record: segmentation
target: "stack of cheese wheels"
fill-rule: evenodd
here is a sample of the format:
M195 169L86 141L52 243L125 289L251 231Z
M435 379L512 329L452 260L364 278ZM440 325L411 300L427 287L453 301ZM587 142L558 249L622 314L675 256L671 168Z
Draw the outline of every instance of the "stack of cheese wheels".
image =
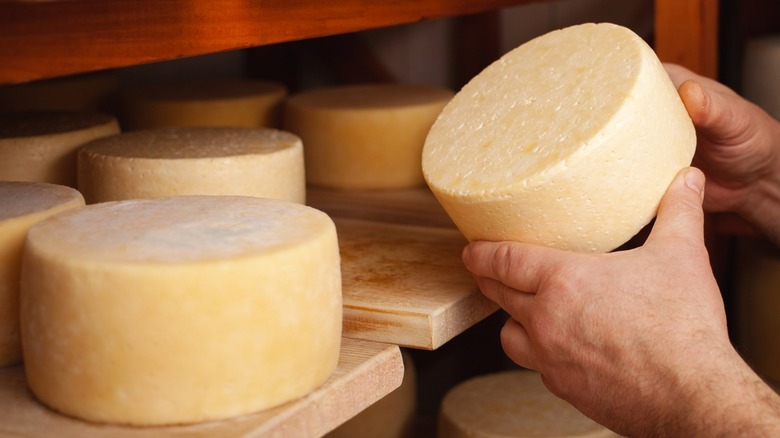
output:
M31 111L108 111L119 88L119 75L113 71L103 71L36 81L20 84L12 84L0 86L0 111L10 112Z
M278 127L282 102L287 95L287 89L283 84L270 81L258 81L235 79L200 79L154 84L138 87L123 93L122 126L127 130L169 127L221 126L230 127L267 127L274 128Z
M539 374L535 372L514 370L491 374L470 379L457 385L446 394L441 404L438 427L438 436L442 438L471 438L578 437L618 437L615 433L588 418L568 403L554 395L545 387Z
M328 434L325 438L356 438L360 437L383 438L409 438L413 436L414 417L416 405L416 373L411 356L408 352L402 350L402 355L404 367L404 375L401 386Z
M780 309L780 251L769 243L757 238L742 238L739 242L738 250L739 260L735 274L736 281L734 293L736 332L738 345L747 362L761 375L776 385L780 384L780 340L777 335L780 331L780 320L778 316Z
M29 228L38 222L58 212L85 205L80 192L68 187L44 183L0 181L0 362L0 367L18 363L21 359L21 351L19 331L19 286L23 245Z
M780 76L780 34L750 39L746 42L742 70L742 87L744 96L763 108L775 118L780 119L780 84L777 80Z
M0 115L0 180L45 182L75 187L77 182L77 150L86 143L95 139L119 133L118 123L113 116L97 113L67 112L54 112L40 113L33 112Z
M204 128L165 128L129 132L95 141L80 149L78 159L78 186L88 203L92 203L139 198L185 195L232 195L265 197L305 203L305 183L303 149L300 138L290 133L266 128Z
M375 84L324 88L299 93L286 101L283 128L299 135L304 143L307 181L313 185L339 189L394 189L424 186L420 155L428 131L439 113L454 94L449 90L435 87L391 84Z
M469 240L515 240L583 252L607 252L626 242L654 217L661 198L678 171L690 164L696 143L694 127L671 81L652 49L631 30L612 24L583 24L547 33L512 50L472 79L450 102L431 129L423 151L422 164L427 183L451 218Z
M138 425L156 425L205 421L267 409L308 393L329 378L338 363L341 336L341 282L337 239L333 221L321 211L286 201L249 197L211 196L184 196L103 203L51 216L30 229L23 257L20 320L25 367L29 386L39 400L58 411L87 420Z

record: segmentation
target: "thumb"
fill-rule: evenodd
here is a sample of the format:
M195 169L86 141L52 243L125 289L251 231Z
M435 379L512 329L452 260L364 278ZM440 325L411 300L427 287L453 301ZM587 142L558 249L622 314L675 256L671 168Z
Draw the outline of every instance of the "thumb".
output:
M668 188L659 205L655 223L648 239L648 243L656 243L671 240L685 240L697 244L703 244L703 235L704 215L702 207L705 179L703 174L699 169L692 167L681 169Z

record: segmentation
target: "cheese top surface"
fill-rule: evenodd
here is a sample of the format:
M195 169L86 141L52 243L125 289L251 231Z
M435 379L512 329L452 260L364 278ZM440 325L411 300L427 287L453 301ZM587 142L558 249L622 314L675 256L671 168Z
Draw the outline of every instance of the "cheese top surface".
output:
M488 67L460 91L445 108L430 131L429 138L436 137L435 144L426 144L423 154L423 165L427 180L441 189L457 193L483 193L493 195L508 195L516 187L523 188L544 183L548 172L566 169L568 158L587 148L630 96L638 76L644 42L627 28L609 24L586 24L548 33L516 48Z
M288 132L270 129L205 127L201 128L192 127L190 128L165 128L128 132L94 141L83 149L83 153L129 158L162 159L210 158L273 153L300 144L300 138Z
M315 109L346 110L383 110L387 108L400 108L431 104L452 98L453 92L447 89L429 86L397 84L362 84L315 89L302 92L290 97L287 102L288 105Z
M271 81L258 81L235 79L193 79L189 80L146 85L137 87L128 93L128 97L152 101L175 101L236 99L267 95L286 95L287 89L283 84Z
M54 184L31 182L0 181L0 216L0 220L12 219L48 210L64 204L75 203L83 204L83 198L78 191L69 187Z
M79 131L109 124L116 123L114 117L106 114L98 113L72 112L28 112L24 113L12 113L0 115L0 140L41 136Z
M30 230L29 239L43 252L67 259L105 263L189 263L247 256L255 256L302 244L321 234L322 230L335 225L326 214L315 209L291 202L263 198L223 196L180 196L101 203L61 214L41 222Z

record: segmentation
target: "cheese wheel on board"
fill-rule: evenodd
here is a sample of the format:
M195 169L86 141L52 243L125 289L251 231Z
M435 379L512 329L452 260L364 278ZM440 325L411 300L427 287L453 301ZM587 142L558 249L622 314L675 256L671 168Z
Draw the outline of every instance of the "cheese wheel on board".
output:
M23 256L21 306L21 331L26 374L30 388L40 401L59 412L90 421L139 425L158 425L206 421L267 409L308 393L327 380L338 363L341 334L341 284L338 247L334 222L325 214L312 208L285 201L250 197L212 196L185 196L103 203L56 215L31 228Z
M113 116L99 113L75 112L32 112L6 114L0 115L0 180L44 182L68 186L75 188L77 183L77 150L89 141L119 133L118 123Z
M0 85L0 111L8 112L37 111L110 111L113 105L113 101L119 88L119 74L112 70L101 71L17 84Z
M742 90L745 97L760 106L775 118L780 120L780 84L778 80L780 76L780 35L770 35L746 40L742 66Z
M416 387L416 373L411 355L402 349L402 355L404 367L404 374L401 386L334 430L324 436L328 438L357 438L361 437L380 438L410 438L414 436L413 431L417 392Z
M422 166L428 184L451 218L469 240L514 240L583 252L607 252L626 242L653 219L661 198L678 171L691 163L696 141L694 127L672 83L652 49L631 30L617 25L592 23L573 26L542 35L513 50L478 74L453 98L432 127L423 149Z
M576 437L580 438L615 437L620 436L591 420L567 402L552 394L544 385L538 372L514 370L490 374L469 379L452 388L443 398L440 409L437 434L441 438L479 438Z
M42 183L0 181L0 367L16 364L20 362L22 357L19 330L19 291L22 251L26 236L30 227L49 216L61 211L85 205L80 193L74 189L65 186Z
M264 128L204 128L165 128L128 132L93 142L81 149L78 158L79 177L78 187L89 204L108 201L181 195L233 195L266 197L305 203L305 181L303 152L300 138L287 132Z
M287 89L283 84L271 81L262 81L235 79L193 79L166 83L160 83L141 86L123 92L122 127L127 130L173 127L219 126L256 128L261 127L278 128L282 103L287 94Z
M394 189L424 186L420 156L427 133L440 111L454 94L449 90L436 87L393 84L368 84L321 88L298 93L286 100L283 127L300 136L304 144L307 183L314 185L339 189Z

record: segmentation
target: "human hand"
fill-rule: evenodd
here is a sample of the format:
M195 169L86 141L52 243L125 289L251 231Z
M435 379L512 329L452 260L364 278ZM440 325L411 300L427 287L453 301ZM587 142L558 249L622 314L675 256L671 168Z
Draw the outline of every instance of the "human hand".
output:
M466 266L475 276L483 293L506 310L511 317L501 332L501 341L506 354L521 366L538 370L552 392L567 400L588 416L622 434L630 436L657 434L709 436L705 427L718 427L721 433L727 426L704 416L710 412L726 419L736 418L734 412L714 412L753 394L742 394L743 388L763 385L738 356L729 342L722 299L712 273L703 240L703 219L702 204L704 178L699 170L691 168L681 172L671 185L660 205L655 225L643 247L607 254L580 254L515 242L473 242L464 249L463 259Z
M703 170L707 177L704 204L705 210L716 212L729 211L738 213L777 244L780 244L780 123L760 108L746 100L724 85L674 64L664 64L666 70L676 87L697 131L697 148L693 164Z

